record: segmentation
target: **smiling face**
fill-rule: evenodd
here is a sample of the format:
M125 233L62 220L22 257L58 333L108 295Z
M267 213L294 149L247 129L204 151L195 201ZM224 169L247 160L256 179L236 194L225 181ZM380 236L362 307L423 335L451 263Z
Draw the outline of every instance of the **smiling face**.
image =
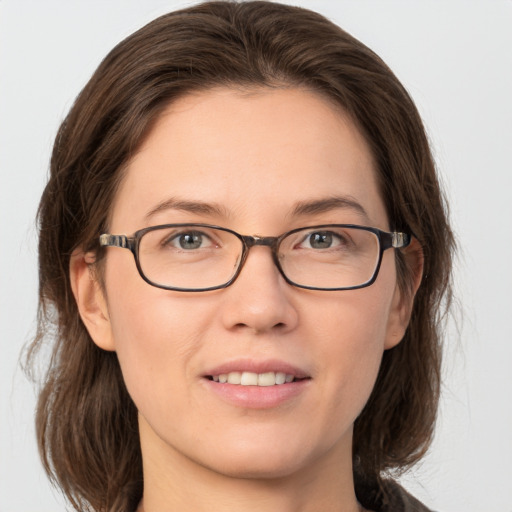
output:
M104 303L99 288L87 291L87 273L76 270L75 290L84 320L96 344L117 353L126 384L140 414L140 433L145 467L150 464L164 468L202 467L219 474L252 477L283 477L334 459L337 470L351 471L352 425L368 399L376 378L383 351L399 342L407 324L397 285L393 250L385 251L378 279L370 287L348 291L315 291L296 288L286 283L274 264L269 247L256 246L251 249L240 275L230 287L214 291L191 293L158 289L141 279L129 250L107 248L104 276L106 298ZM144 227L170 223L206 223L225 227L246 235L276 236L299 227L337 223L359 224L389 230L385 209L377 186L374 163L367 144L348 116L318 95L298 89L240 91L217 89L184 97L166 109L127 169L111 211L110 233L130 235Z

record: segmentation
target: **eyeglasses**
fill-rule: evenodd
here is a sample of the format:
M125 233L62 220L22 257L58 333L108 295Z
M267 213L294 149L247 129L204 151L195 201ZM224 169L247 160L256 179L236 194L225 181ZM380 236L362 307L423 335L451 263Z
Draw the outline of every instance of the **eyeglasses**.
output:
M404 248L410 244L411 236L400 232L386 232L376 228L347 224L334 224L313 226L295 229L276 237L263 237L242 235L226 228L212 225L192 223L188 224L170 224L148 227L135 232L133 236L102 234L99 239L100 246L127 248L133 253L138 271L143 279L152 286L170 290L189 292L207 291L224 288L232 284L240 273L252 246L267 246L271 249L274 263L285 280L291 285L302 288L316 290L347 290L361 288L371 285L377 277L384 251L390 248Z

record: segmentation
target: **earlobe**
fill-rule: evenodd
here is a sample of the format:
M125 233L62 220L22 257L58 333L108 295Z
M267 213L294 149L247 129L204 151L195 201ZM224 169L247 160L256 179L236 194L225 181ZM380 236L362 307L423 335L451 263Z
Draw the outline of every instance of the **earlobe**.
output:
M404 336L409 323L413 307L415 295L420 285L423 276L424 260L423 251L419 242L416 238L413 238L411 244L402 252L409 277L409 285L407 289L403 289L396 283L393 300L389 317L385 343L385 350L392 348L400 343Z
M84 253L81 249L77 249L71 256L70 265L70 278L71 286L78 308L81 318L91 337L96 345L104 350L111 351L115 350L106 299L102 288L93 269L93 265L95 259L93 253Z

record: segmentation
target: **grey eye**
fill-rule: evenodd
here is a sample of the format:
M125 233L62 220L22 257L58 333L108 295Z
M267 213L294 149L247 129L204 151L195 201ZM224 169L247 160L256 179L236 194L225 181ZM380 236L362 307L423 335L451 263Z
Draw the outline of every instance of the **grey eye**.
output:
M204 246L205 243L207 243L208 239L205 235L199 232L187 232L176 235L169 240L168 244L176 248L184 250L191 250L198 249Z
M310 234L307 240L311 248L316 249L325 249L329 248L333 246L333 234L330 232L316 232Z

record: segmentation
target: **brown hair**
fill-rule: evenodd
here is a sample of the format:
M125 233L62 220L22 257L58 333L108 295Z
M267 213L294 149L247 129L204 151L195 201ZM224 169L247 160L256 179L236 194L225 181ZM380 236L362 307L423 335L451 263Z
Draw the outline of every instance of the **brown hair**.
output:
M37 434L45 469L77 510L114 511L134 510L142 495L142 467L136 409L124 385L116 354L103 351L94 344L80 319L69 283L70 254L78 247L100 253L97 236L106 229L110 207L124 167L136 151L161 111L172 101L189 92L216 86L297 86L316 91L342 106L356 121L374 153L382 193L392 228L413 233L423 245L424 276L414 303L410 324L401 344L385 353L375 388L354 429L354 467L356 491L363 505L372 506L383 496L369 495L369 489L385 489L384 475L407 468L426 452L433 432L440 387L440 335L443 313L450 301L450 280L453 239L424 128L411 98L387 66L371 50L319 14L300 8L265 2L218 2L206 3L159 17L117 45L100 65L75 102L57 134L51 162L51 174L39 207L40 240L39 245L40 298L37 336L30 350L30 362L48 334L55 334L52 356L38 403ZM401 287L411 288L410 270L397 250L397 266Z

